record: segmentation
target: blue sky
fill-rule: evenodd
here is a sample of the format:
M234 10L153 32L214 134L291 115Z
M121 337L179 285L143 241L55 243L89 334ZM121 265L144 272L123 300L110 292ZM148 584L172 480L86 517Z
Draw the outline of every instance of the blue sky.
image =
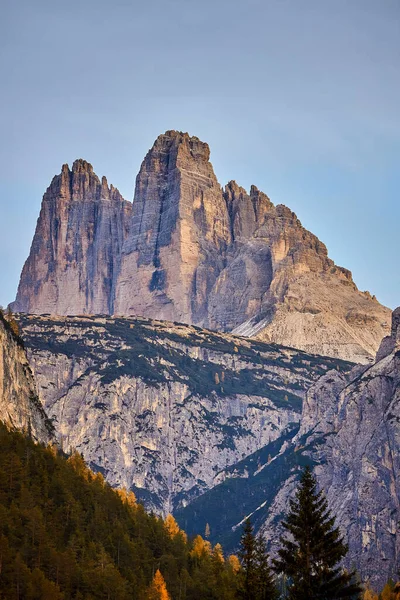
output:
M104 174L130 201L133 196L134 181L144 155L159 133L171 128L189 132L210 143L212 163L221 185L232 179L248 189L253 182L277 203L284 203L297 213L303 224L327 244L331 258L351 270L358 287L377 295L379 300L392 308L400 304L399 242L400 204L400 4L398 0L150 0L86 0L65 2L58 0L4 0L0 28L0 64L2 88L0 99L0 192L1 210L0 233L0 304L5 305L14 298L21 268L28 254L43 193L63 163L82 157L92 163L99 177Z

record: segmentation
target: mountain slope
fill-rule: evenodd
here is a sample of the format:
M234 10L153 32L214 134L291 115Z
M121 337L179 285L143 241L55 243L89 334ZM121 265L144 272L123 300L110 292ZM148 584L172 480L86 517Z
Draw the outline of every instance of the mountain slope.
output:
M91 600L95 599L124 600L146 600L154 596L149 593L149 587L155 572L160 568L165 578L169 599L196 600L207 597L229 600L235 597L238 584L237 572L229 560L222 560L219 569L215 574L210 544L201 540L189 541L171 517L165 520L146 513L141 505L136 504L134 495L122 490L112 490L100 474L95 474L88 469L79 454L75 453L68 457L54 447L44 447L18 432L10 431L0 422L0 551L1 562L0 595L3 600Z
M237 547L240 534L240 522L250 514L257 530L262 532L270 542L271 553L277 551L281 518L289 510L289 498L294 492L301 469L306 464L313 465L320 485L324 492L349 545L349 553L345 562L348 568L357 567L363 580L369 579L373 587L382 588L388 579L396 576L400 552L399 516L400 510L400 308L393 312L391 335L383 342L375 364L368 367L357 366L350 372L329 371L308 390L303 407L299 431L293 429L286 437L262 448L229 469L236 478L225 480L199 497L187 507L181 507L176 513L177 520L192 533L209 522L212 536L221 540L229 550Z
M358 291L349 271L335 265L328 255L324 244L302 226L295 214L283 205L274 206L268 197L253 185L249 193L232 181L222 190L209 160L210 152L207 144L182 132L168 131L159 136L143 161L137 178L133 205L123 200L116 188L108 188L105 178L100 182L89 164L81 160L75 162L70 172L66 164L45 194L31 251L22 273L14 310L39 314L103 314L134 315L182 322L239 334L299 348L306 351L366 363L373 359L383 337L389 333L390 311L369 294Z
M78 448L92 468L102 472L111 484L133 489L146 506L167 512L188 504L197 496L225 478L224 470L265 445L286 435L299 421L304 393L317 378L333 368L348 371L353 364L335 359L310 355L288 348L265 344L188 326L136 318L58 317L21 316L21 330L45 407L55 424L63 448Z

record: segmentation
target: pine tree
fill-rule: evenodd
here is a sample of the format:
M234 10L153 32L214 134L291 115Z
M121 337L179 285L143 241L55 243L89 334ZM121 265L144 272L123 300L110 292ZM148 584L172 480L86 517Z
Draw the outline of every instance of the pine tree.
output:
M348 548L345 544L335 523L335 519L329 511L326 499L321 492L317 492L316 481L311 472L310 468L306 467L303 474L294 500L290 500L290 511L286 519L282 524L290 536L281 537L281 548L278 552L279 558L273 561L275 571L280 574L284 574L288 579L288 599L293 600L321 600L326 600L344 598L359 598L361 589L353 580L353 573L344 573L338 564L347 554Z
M256 558L256 542L250 518L245 520L243 531L240 542L239 557L241 562L242 568L240 573L241 577L241 584L240 589L241 597L245 600L252 600L256 597L258 585Z
M259 534L255 542L256 571L257 577L257 598L260 600L278 600L278 595L273 576L269 564L269 558L266 549L266 544L264 538Z

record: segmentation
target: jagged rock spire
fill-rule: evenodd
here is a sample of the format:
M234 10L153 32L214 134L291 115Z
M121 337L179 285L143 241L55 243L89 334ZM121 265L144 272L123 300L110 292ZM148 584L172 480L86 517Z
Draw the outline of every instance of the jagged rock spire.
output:
M73 163L72 170L64 163L60 174L54 177L43 198L41 210L29 256L24 266L13 310L22 312L61 314L112 313L116 277L118 269L122 244L126 236L132 204L124 200L116 188L108 186L105 178L100 182L91 164L80 158Z
M227 207L209 159L210 153L208 145L184 132L168 131L157 139L145 158L137 178L131 223L130 235L124 246L115 307L116 314L142 314L152 317L188 322L207 322L207 307L208 297L223 267L226 248L231 244L230 222Z
M358 292L349 271L333 264L322 241L303 227L296 215L286 205L275 206L265 194L252 185L249 193L232 180L222 189L214 174L208 145L187 133L171 130L159 136L143 161L137 178L133 205L124 201L117 189L97 177L89 163L82 159L75 161L71 170L64 164L61 174L54 178L45 195L30 255L23 271L14 309L27 312L61 314L100 313L144 316L197 324L219 330L233 330L240 335L253 336L314 352L362 362L373 359L383 336L389 332L390 312L367 293Z

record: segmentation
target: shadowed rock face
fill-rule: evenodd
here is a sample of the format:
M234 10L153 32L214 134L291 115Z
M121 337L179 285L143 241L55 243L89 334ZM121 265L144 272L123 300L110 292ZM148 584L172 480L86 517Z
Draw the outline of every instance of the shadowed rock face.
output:
M284 532L280 522L289 509L289 499L294 495L304 464L313 466L320 487L326 495L328 503L349 546L349 551L344 563L347 569L357 568L363 581L369 580L375 589L381 589L390 577L396 578L400 553L400 531L398 526L400 506L400 382L399 308L393 314L391 338L395 341L391 351L373 365L357 365L351 371L333 369L327 372L308 389L305 396L299 430L282 432L275 440L234 464L222 469L214 486L187 505L176 509L175 514L178 521L192 535L204 530L204 523L209 523L213 542L219 540L229 552L238 546L245 516L250 516L256 532L262 532L269 544L270 553L274 556L279 546L279 537Z
M400 552L399 518L400 504L400 369L400 308L393 312L391 340L393 348L370 367L358 366L348 374L332 371L323 376L307 393L303 408L300 431L292 444L298 454L308 455L314 463L319 484L325 492L330 506L346 536L349 547L349 553L346 562L346 567L356 566L364 580L369 578L373 587L381 588L389 578L396 577ZM274 517L287 509L289 496L294 486L293 478L288 478L277 493L273 504L269 506L269 513L263 529L274 540L278 534Z
M336 266L328 257L325 245L303 227L294 213L283 205L276 206L253 185L249 194L232 180L223 190L216 179L209 157L209 146L186 133L169 131L159 136L144 160L137 178L133 206L123 200L117 190L98 180L86 161L76 161L71 172L65 165L61 175L55 178L45 195L30 255L23 270L14 310L34 313L71 314L97 313L144 316L182 322L240 334L303 349L307 351L362 362L372 361L382 338L389 333L390 312L367 293L358 291L348 270Z
M12 332L4 318L0 314L0 420L9 426L29 433L36 441L47 442L53 440L53 431L39 400L33 376L21 341Z
M62 314L109 313L113 311L116 275L119 268L121 248L126 232L132 205L124 200L116 188L108 186L106 178L99 180L90 164L83 160L76 160L71 170L64 164L61 174L55 177L45 193L29 257L24 266L13 310L22 312Z

